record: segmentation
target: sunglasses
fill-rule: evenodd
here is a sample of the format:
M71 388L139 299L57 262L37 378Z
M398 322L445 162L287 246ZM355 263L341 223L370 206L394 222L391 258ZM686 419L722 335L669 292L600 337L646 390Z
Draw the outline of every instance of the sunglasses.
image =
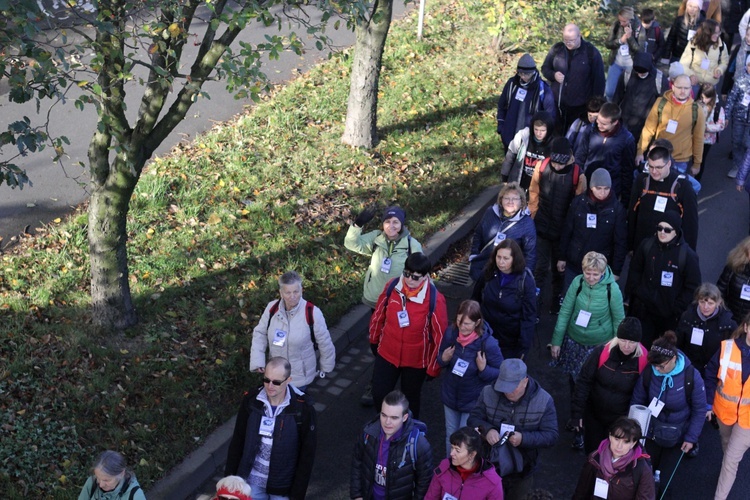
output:
M263 383L266 384L272 384L276 386L281 386L290 377L287 377L284 379L280 381L276 380L272 380L266 377L263 377Z
M423 278L425 276L420 274L411 272L406 270L403 271L403 276L410 279L417 281Z
M657 225L657 232L662 232L666 234L670 234L675 231L675 229L661 225Z

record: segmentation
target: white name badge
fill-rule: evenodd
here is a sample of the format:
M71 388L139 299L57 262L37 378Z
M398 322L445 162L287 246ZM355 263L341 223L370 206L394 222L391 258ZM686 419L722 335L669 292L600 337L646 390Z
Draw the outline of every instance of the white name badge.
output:
M742 99L741 104L744 106L748 106L750 103L750 94L745 94Z
M672 120L670 119L667 124L666 131L667 133L674 134L676 133L678 125L678 123L676 120Z
M585 328L588 326L591 316L591 312L586 311L584 310L580 310L575 322L576 325Z
M465 360L459 358L456 362L452 370L452 373L460 377L464 376L469 366L469 362Z
M503 241L507 238L506 234L502 233L503 232L498 232L495 237L494 244L495 246L499 244L499 243Z
M397 314L399 325L401 328L407 327L410 325L408 313L406 310L402 310L397 312Z
M273 343L273 345L278 346L283 346L285 343L287 338L287 334L285 331L277 329L274 334Z
M687 39L688 41L692 40L692 39L695 35L696 34L696 30L688 30Z
M704 330L702 329L696 328L692 328L691 340L690 343L698 346L702 346L703 342L704 334Z
M703 70L708 70L710 66L710 62L709 59L705 58L701 60L700 68Z
M597 215L595 214L587 214L586 225L587 228L596 228L597 226Z
M743 300L750 301L750 285L746 284L742 285L742 286L740 298Z
M458 500L458 498L446 492L442 498L442 500Z
M662 196L657 196L655 202L654 206L654 210L658 212L664 212L666 208L667 202L667 198Z
M608 493L609 483L602 478L596 478L594 493L595 497L607 500Z
M274 429L275 423L275 419L270 417L262 417L260 423L259 434L268 437L272 437Z
M619 52L621 56L628 56L629 54L629 46L626 44L620 45Z
M523 102L527 94L527 90L525 89L519 88L516 93L515 95L515 99L519 101Z
M672 287L673 283L674 276L674 272L662 271L661 276L661 286L668 287Z
M500 429L500 433L501 437L505 435L506 433L510 432L514 432L516 426L509 424L502 423Z
M653 418L657 418L665 405L664 401L659 400L655 397L654 397L648 407L651 413Z
M390 273L392 262L390 258L387 257L382 260L380 271L386 274Z

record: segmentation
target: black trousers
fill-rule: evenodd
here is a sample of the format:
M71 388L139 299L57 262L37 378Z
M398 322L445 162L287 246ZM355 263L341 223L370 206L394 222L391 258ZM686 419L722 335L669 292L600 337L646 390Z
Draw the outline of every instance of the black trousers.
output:
M421 393L422 386L426 378L427 368L397 367L384 359L378 355L375 360L373 375L373 385L372 389L374 405L377 412L381 412L381 407L383 400L388 393L394 390L400 378L401 390L409 401L409 405L415 419L419 417Z

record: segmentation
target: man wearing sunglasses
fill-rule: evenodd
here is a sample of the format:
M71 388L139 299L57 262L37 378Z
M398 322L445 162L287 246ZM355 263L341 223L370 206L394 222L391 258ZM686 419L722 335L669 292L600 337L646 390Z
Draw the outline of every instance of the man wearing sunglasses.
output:
M409 401L414 417L419 418L421 388L426 379L437 377L440 367L437 362L437 354L448 322L445 298L432 283L429 276L431 265L429 258L419 251L407 257L402 277L389 281L380 296L369 324L369 339L375 358L373 377L373 397L375 408L379 410L386 395L393 390L400 378L401 390Z
M657 218L656 234L644 240L635 252L631 262L625 289L625 296L630 298L629 314L638 318L642 326L642 343L647 347L667 330L675 330L680 316L687 309L693 298L693 292L701 283L701 273L697 254L687 245L681 233L682 221L677 213L669 211Z
M316 446L316 412L310 400L290 383L293 379L291 366L286 358L274 357L268 361L263 372L263 385L245 394L238 413L234 431L229 447L225 475L237 475L246 480L252 489L252 495L255 500L273 500L304 499L311 474Z

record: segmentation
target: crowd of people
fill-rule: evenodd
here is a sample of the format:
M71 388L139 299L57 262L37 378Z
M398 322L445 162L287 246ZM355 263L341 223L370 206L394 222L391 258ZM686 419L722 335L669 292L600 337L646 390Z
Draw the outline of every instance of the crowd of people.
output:
M718 167L706 157L727 124L731 122L733 166L728 173L738 190L750 191L750 11L746 1L684 0L666 36L651 9L620 8L606 39L608 73L601 54L572 23L563 28L562 41L551 47L540 69L531 54L523 54L498 99L497 130L506 152L500 174L501 185L496 202L486 210L473 235L469 258L473 291L450 322L445 299L429 277L432 264L406 226L406 213L399 205L385 208L378 229L363 232L378 212L373 206L356 215L345 237L345 248L369 257L361 301L371 308L369 340L374 359L372 378L360 401L378 411L354 442L350 476L351 499L507 499L542 498L534 478L541 450L555 445L560 436L555 400L529 372L526 361L543 307L557 318L548 347L551 367L569 380L571 410L566 428L573 433L572 446L588 453L572 498L645 499L668 498L682 458L699 456L698 442L706 419L718 426L724 455L715 499L727 499L750 438L750 236L736 244L715 284L703 280L696 251L699 228L697 197L705 170ZM293 270L279 277L279 298L269 301L252 335L249 370L262 374L263 385L244 394L227 456L226 477L217 486L217 499L305 499L316 447L317 413L305 388L334 369L336 353L322 310L303 298L303 278ZM146 498L121 454L108 450L98 458L79 499ZM425 423L420 421L422 384L439 376L445 422L445 459L435 465ZM647 421L633 417L647 409Z

